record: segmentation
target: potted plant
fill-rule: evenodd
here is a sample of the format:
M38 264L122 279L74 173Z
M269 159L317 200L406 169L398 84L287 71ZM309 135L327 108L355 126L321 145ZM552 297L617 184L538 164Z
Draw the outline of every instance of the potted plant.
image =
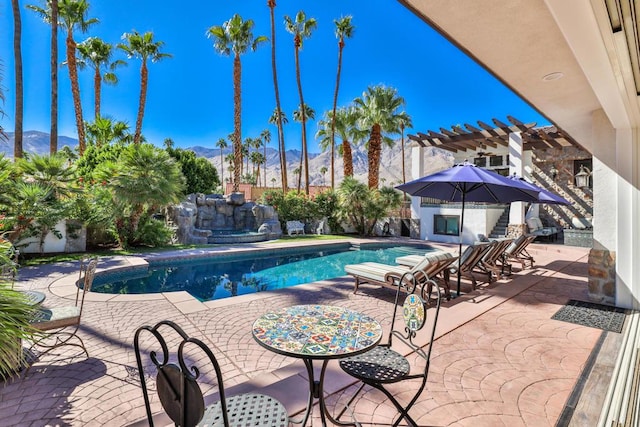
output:
M23 293L13 288L13 278L17 270L17 265L13 260L14 249L11 243L7 241L0 241L0 285L0 379L4 380L17 372L24 362L24 354L22 350L22 339L29 339L33 336L34 331L30 324L34 308L27 300Z

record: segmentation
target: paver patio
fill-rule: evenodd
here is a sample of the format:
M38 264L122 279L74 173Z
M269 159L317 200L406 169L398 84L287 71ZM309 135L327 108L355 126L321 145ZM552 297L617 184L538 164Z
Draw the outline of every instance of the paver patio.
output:
M213 350L222 366L225 385L229 391L260 390L280 398L292 414L301 411L306 403L307 381L302 362L269 352L254 342L250 332L253 321L264 311L297 304L316 303L339 305L366 312L388 327L394 291L363 284L354 296L352 279L345 277L272 292L266 292L198 304L184 293L149 296L120 296L113 298L93 294L86 303L80 334L85 340L90 356L87 360L74 347L60 348L61 356L72 356L64 360L52 355L37 362L26 377L7 382L0 389L0 424L10 426L68 425L73 426L125 426L145 419L144 405L139 386L133 349L133 334L139 326L167 319L175 321L189 333L204 340ZM532 244L536 267L521 272L444 304L441 312L427 389L411 412L420 425L493 426L555 426L602 330L550 319L568 299L587 300L587 249L559 246ZM43 267L21 269L18 285L24 288L41 290L47 293L46 305L65 304L61 283L77 276L78 263L62 263ZM397 413L380 392L367 389L355 406L359 421L375 425L389 425ZM344 401L353 390L353 381L339 370L337 362L331 362L325 386L331 406ZM101 260L101 267L126 264L130 261L115 257ZM410 388L404 382L398 395L409 394ZM257 244L241 248L277 247ZM162 412L158 402L153 403L154 412ZM167 418L159 417L161 425Z

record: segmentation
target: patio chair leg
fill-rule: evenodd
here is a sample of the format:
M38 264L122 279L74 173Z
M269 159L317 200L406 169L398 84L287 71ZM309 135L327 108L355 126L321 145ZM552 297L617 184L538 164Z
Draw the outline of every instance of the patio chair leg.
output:
M37 347L41 347L45 349L43 352L39 353L37 359L39 359L43 356L51 352L57 348L67 345L77 347L82 349L88 359L89 355L88 352L81 337L77 335L77 328L72 332L60 331L46 334L46 335L33 343L29 349L30 352ZM34 363L30 363L25 370L24 376L25 379ZM50 344L46 343L47 339L55 337L54 343ZM80 343L71 342L69 341L75 337ZM60 335L67 337L61 339Z
M354 394L353 394L345 405L335 418L335 419L339 421L341 417L344 413L350 406L353 401L356 397L361 391L364 387L366 383L361 383L360 387L358 388ZM355 419L354 420L355 424L359 424Z

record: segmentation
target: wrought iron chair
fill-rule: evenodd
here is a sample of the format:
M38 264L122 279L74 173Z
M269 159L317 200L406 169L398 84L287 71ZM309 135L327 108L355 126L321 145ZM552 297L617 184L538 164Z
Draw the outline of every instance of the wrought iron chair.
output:
M153 326L142 326L135 333L134 346L148 422L151 427L154 425L146 379L150 366L145 369L142 356L146 351L141 350L141 337L144 331L149 333L160 347L161 352L149 351L148 357L157 370L156 381L156 390L163 409L176 426L187 427L199 425L205 426L246 427L252 426L269 427L284 427L290 423L285 407L276 399L267 395L250 393L226 397L220 365L212 352L201 340L188 336L178 325L170 321L162 321ZM198 380L206 367L214 369L219 395L219 402L206 406ZM162 327L173 329L179 337L179 343L174 339L168 342L158 329ZM170 346L177 348L177 363L170 362ZM200 367L196 366L194 360L201 361Z
M81 261L75 301L75 305L49 308L41 308L36 310L31 326L41 332L29 350L43 347L44 351L40 352L39 357L65 345L80 347L89 358L89 355L83 341L77 333L80 325L86 293L90 291L93 282L98 261L97 259L86 259Z
M338 415L339 419L361 391L366 384L381 391L390 399L400 414L398 418L393 425L397 427L404 418L411 427L418 425L409 414L409 410L416 402L426 386L430 363L430 359L440 307L442 299L441 288L431 279L420 282L410 273L406 273L402 278L397 290L388 342L360 355L340 360L340 367L348 374L363 382ZM406 380L415 380L419 382L419 387L414 395L404 407L385 386ZM410 364L405 356L392 348L394 340L399 341L425 360L425 366L412 373ZM427 324L428 312L434 318L428 330L428 343L422 346L415 342L418 331L422 330ZM401 307L399 304L400 294L408 293ZM427 310L427 302L431 298L435 298L435 304ZM396 315L401 309L403 322L396 322Z

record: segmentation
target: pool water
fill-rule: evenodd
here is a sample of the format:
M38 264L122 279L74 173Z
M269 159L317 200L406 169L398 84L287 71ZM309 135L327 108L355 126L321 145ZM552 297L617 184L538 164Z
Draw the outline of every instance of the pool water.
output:
M207 301L256 292L278 289L321 280L345 276L344 265L372 261L388 264L394 264L397 257L410 254L422 254L434 250L425 246L418 247L402 246L393 247L352 250L347 247L325 250L300 250L295 253L260 255L253 254L237 258L220 258L202 259L186 262L151 264L148 270L126 272L126 278L111 276L97 276L92 287L93 292L120 294L131 294L186 291L201 301Z

